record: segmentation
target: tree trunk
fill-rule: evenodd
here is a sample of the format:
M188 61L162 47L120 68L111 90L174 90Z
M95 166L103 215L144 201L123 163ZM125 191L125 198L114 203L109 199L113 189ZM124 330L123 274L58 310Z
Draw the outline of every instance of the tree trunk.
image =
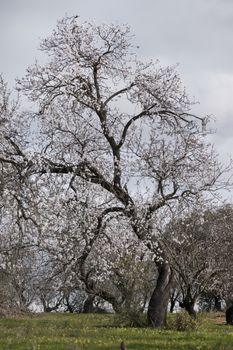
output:
M183 296L183 301L179 303L180 307L185 309L188 313L193 319L196 319L196 311L194 310L195 302L196 300L194 296L192 296L191 289L192 291L191 285L187 285L187 289L186 294L187 295Z
M155 289L154 290L149 303L147 317L149 325L153 327L161 327L166 325L167 308L168 306L170 295L170 290L172 286L172 270L167 262L162 262L158 267L158 273L159 273Z
M215 311L219 311L223 310L221 308L221 299L219 295L215 296L214 297L214 309Z
M196 319L196 312L194 308L195 304L195 299L190 296L190 288L188 288L188 291L186 296L183 301L179 303L180 307L185 309L188 313L193 319Z
M85 301L84 304L83 309L83 313L93 313L94 311L94 307L93 303L95 298L95 295L89 295Z
M74 311L74 308L71 304L69 300L69 296L66 296L65 299L66 304L67 308L67 311L71 313L75 312Z
M233 325L233 306L231 306L227 308L226 313L226 323L229 325Z
M170 301L170 308L169 312L172 313L174 312L174 308L175 306L176 300L171 298Z
M178 299L180 293L178 293L180 292L175 289L177 288L173 288L172 292L170 294L170 307L169 312L172 313L174 312L175 305Z
M194 309L195 302L191 301L191 302L184 303L184 307L185 309L188 313L193 319L196 319L197 315L195 310Z

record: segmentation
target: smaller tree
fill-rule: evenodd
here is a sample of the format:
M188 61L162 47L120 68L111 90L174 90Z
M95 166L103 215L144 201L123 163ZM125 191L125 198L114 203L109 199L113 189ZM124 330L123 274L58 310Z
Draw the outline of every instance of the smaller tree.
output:
M175 272L175 277L176 283L180 291L180 306L184 308L192 317L196 318L196 312L194 308L195 304L200 296L211 289L216 289L219 284L219 280L224 272L224 267L223 258L227 253L227 249L225 245L226 241L226 237L220 212L218 209L206 210L202 210L199 208L190 214L181 218L171 221L167 228L164 238L164 243L169 253L169 258Z

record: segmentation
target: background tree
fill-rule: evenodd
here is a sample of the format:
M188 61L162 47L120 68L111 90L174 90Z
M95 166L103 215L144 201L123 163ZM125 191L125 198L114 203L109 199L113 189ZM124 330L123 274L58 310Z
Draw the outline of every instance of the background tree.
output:
M230 281L229 268L225 265L229 265L229 245L232 240L231 227L232 208L225 206L217 208L212 208L203 210L203 205L194 211L178 219L172 220L168 226L166 234L164 236L164 242L170 254L170 261L175 272L176 284L180 291L180 306L184 308L194 317L197 316L194 307L200 296L211 292L212 296L216 298L215 304L220 297L222 288L223 276Z

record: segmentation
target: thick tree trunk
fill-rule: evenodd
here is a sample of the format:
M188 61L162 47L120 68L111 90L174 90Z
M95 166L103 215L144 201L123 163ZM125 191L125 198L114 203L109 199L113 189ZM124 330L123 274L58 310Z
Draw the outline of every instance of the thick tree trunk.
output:
M162 262L158 267L158 273L159 273L156 286L154 290L149 303L147 317L149 325L153 327L161 327L166 325L167 308L168 306L170 295L170 290L172 286L172 272L171 268L167 262Z

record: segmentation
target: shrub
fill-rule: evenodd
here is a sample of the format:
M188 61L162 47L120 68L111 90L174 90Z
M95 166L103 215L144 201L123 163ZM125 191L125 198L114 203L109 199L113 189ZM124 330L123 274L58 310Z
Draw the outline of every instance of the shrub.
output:
M135 311L127 309L124 309L117 313L114 320L114 325L116 325L118 327L145 327L147 323L146 319L146 315L140 312Z
M181 312L174 314L170 319L169 317L168 321L167 325L168 329L179 331L192 331L197 329L200 323L200 320L196 319L194 319L186 312Z

